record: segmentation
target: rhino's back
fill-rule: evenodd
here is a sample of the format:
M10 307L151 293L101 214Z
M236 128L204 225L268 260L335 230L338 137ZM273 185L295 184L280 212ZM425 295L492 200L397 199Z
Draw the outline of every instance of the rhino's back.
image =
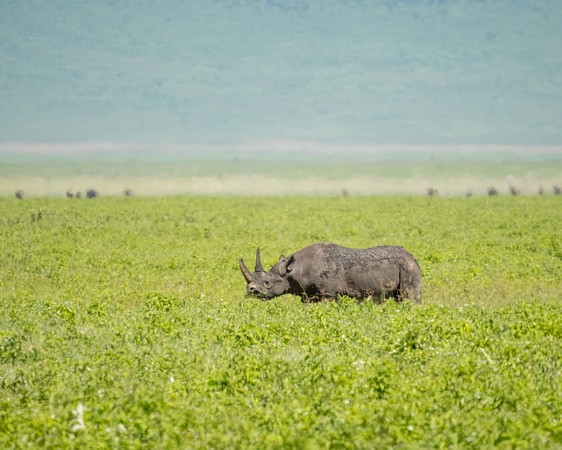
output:
M354 297L364 297L387 290L391 292L397 291L401 278L401 274L412 279L421 279L421 273L418 263L412 255L401 246L381 246L362 249L349 248L330 243L318 243L305 248L295 253L295 264L292 276L301 284L325 292L329 297L341 292Z
M301 260L311 261L319 266L327 265L331 267L337 266L340 269L346 270L351 269L357 266L377 266L382 263L391 263L395 262L406 263L417 265L417 262L413 255L401 246L392 246L386 245L362 249L350 248L331 243L324 242L311 245L295 253L294 256Z

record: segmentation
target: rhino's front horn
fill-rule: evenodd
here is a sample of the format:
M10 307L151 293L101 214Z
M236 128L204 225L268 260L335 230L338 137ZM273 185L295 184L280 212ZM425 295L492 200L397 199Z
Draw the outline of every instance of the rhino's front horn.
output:
M252 282L251 281L251 274L249 270L245 265L242 258L239 258L239 264L243 275L247 282L248 283Z
M257 248L256 261L255 272L265 272L265 271L262 265L261 260L260 251L259 247Z

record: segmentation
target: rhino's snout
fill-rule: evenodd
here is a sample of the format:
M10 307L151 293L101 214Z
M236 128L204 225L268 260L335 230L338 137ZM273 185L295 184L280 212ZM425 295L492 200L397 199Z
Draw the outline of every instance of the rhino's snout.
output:
M262 300L267 300L266 292L263 292L265 291L259 289L256 285L252 284L251 284L247 286L247 293L252 296L258 298Z
M263 295L264 293L258 286L252 283L247 286L247 292L252 295Z
M248 293L253 294L259 294L260 292L258 288L254 285L248 285L247 290Z

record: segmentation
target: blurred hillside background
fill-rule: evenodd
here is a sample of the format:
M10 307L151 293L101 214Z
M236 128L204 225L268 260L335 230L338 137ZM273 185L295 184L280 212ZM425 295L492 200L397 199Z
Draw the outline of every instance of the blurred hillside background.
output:
M423 193L431 185L445 195L459 195L470 189L477 195L493 184L503 193L513 184L524 193L535 193L541 183L547 192L561 182L562 146L562 6L555 0L406 0L365 2L358 0L241 0L145 1L138 3L108 0L74 2L0 1L0 195L13 195L14 189L23 189L31 195L64 195L65 189L83 190L91 186L104 195L118 195L126 186L143 195L192 194L335 194L347 189L351 195Z

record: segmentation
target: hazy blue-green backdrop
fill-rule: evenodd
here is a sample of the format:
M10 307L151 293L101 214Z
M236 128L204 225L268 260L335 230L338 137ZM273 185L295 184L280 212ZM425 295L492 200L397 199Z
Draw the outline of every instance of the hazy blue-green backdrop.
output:
M91 141L147 143L162 142L222 144L285 140L351 143L559 145L562 141L562 5L558 0L420 0L372 1L318 0L112 1L4 1L0 2L0 142L86 142Z
M469 190L482 195L491 184L505 193L514 184L527 194L536 194L541 183L549 191L562 182L562 3L554 0L372 0L294 0L86 1L4 1L0 1L0 195L12 195L17 188L32 196L64 195L66 189L83 190L93 186L104 195L119 195L126 186L143 195L188 193L211 194L335 194L345 189L354 194L422 194L432 185L446 195L459 195Z

